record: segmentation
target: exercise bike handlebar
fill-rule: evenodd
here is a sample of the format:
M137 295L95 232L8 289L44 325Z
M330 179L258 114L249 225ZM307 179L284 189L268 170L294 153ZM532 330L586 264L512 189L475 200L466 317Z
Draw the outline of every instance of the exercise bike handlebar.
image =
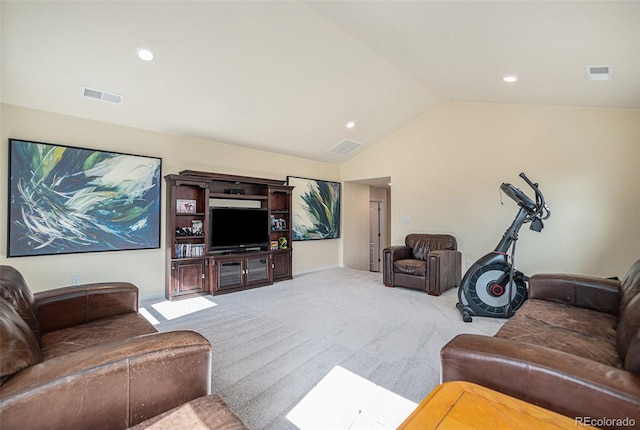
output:
M536 203L541 203L540 206L544 206L544 197L538 187L538 184L534 183L526 176L524 172L521 172L519 175L534 191L536 195Z
M544 196L540 190L537 183L533 183L525 174L523 171L519 175L534 191L536 195L536 211L535 216L541 220L545 220L549 218L551 214L551 212L546 203Z

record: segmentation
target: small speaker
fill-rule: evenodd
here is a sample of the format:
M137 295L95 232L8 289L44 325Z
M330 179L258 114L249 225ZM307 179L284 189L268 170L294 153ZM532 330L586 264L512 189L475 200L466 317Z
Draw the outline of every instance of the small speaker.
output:
M228 188L228 193L231 194L239 195L243 195L245 194L245 190L241 188L230 188L229 190Z

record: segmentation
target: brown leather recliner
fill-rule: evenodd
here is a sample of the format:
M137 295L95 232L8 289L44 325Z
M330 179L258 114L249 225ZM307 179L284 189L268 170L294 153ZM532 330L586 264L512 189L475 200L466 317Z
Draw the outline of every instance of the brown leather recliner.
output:
M61 288L32 294L21 274L11 266L0 266L0 426L4 429L58 429L93 428L124 429L199 397L210 393L211 345L204 337L192 331L179 331L160 333L138 313L138 288L128 283L100 283Z
M426 292L431 295L439 295L449 289L460 285L461 277L461 254L457 249L457 242L454 236L443 234L408 234L405 239L405 246L394 246L387 248L383 251L383 283L390 288L396 286L417 289Z
M473 382L573 418L607 419L596 425L605 428L628 428L640 423L640 259L634 263L622 282L585 276L557 274L540 274L532 276L529 281L529 298L510 320L506 322L495 336L464 334L457 336L441 349L442 382L457 380Z

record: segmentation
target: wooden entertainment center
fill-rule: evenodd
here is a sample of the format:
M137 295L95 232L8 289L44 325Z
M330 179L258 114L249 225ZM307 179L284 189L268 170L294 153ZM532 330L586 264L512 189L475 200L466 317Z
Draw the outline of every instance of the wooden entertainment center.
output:
M292 187L278 180L185 170L179 173L165 176L167 188L166 249L166 282L165 295L167 299L172 300L208 294L215 295L268 285L274 282L292 278L291 215ZM218 206L260 208L268 211L271 224L269 232L269 245L244 249L233 248L211 249L210 208Z

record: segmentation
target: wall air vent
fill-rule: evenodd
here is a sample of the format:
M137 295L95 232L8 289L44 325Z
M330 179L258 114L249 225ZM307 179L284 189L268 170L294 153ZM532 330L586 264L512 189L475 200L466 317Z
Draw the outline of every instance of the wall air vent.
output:
M597 65L595 66L586 66L586 71L587 79L593 81L604 81L613 79L613 69L611 65Z
M329 149L327 152L339 155L345 155L347 154L361 145L361 143L347 139L344 139L336 145Z
M85 97L94 99L114 104L121 104L123 100L123 96L113 93L111 93L86 87L83 87L83 96Z

